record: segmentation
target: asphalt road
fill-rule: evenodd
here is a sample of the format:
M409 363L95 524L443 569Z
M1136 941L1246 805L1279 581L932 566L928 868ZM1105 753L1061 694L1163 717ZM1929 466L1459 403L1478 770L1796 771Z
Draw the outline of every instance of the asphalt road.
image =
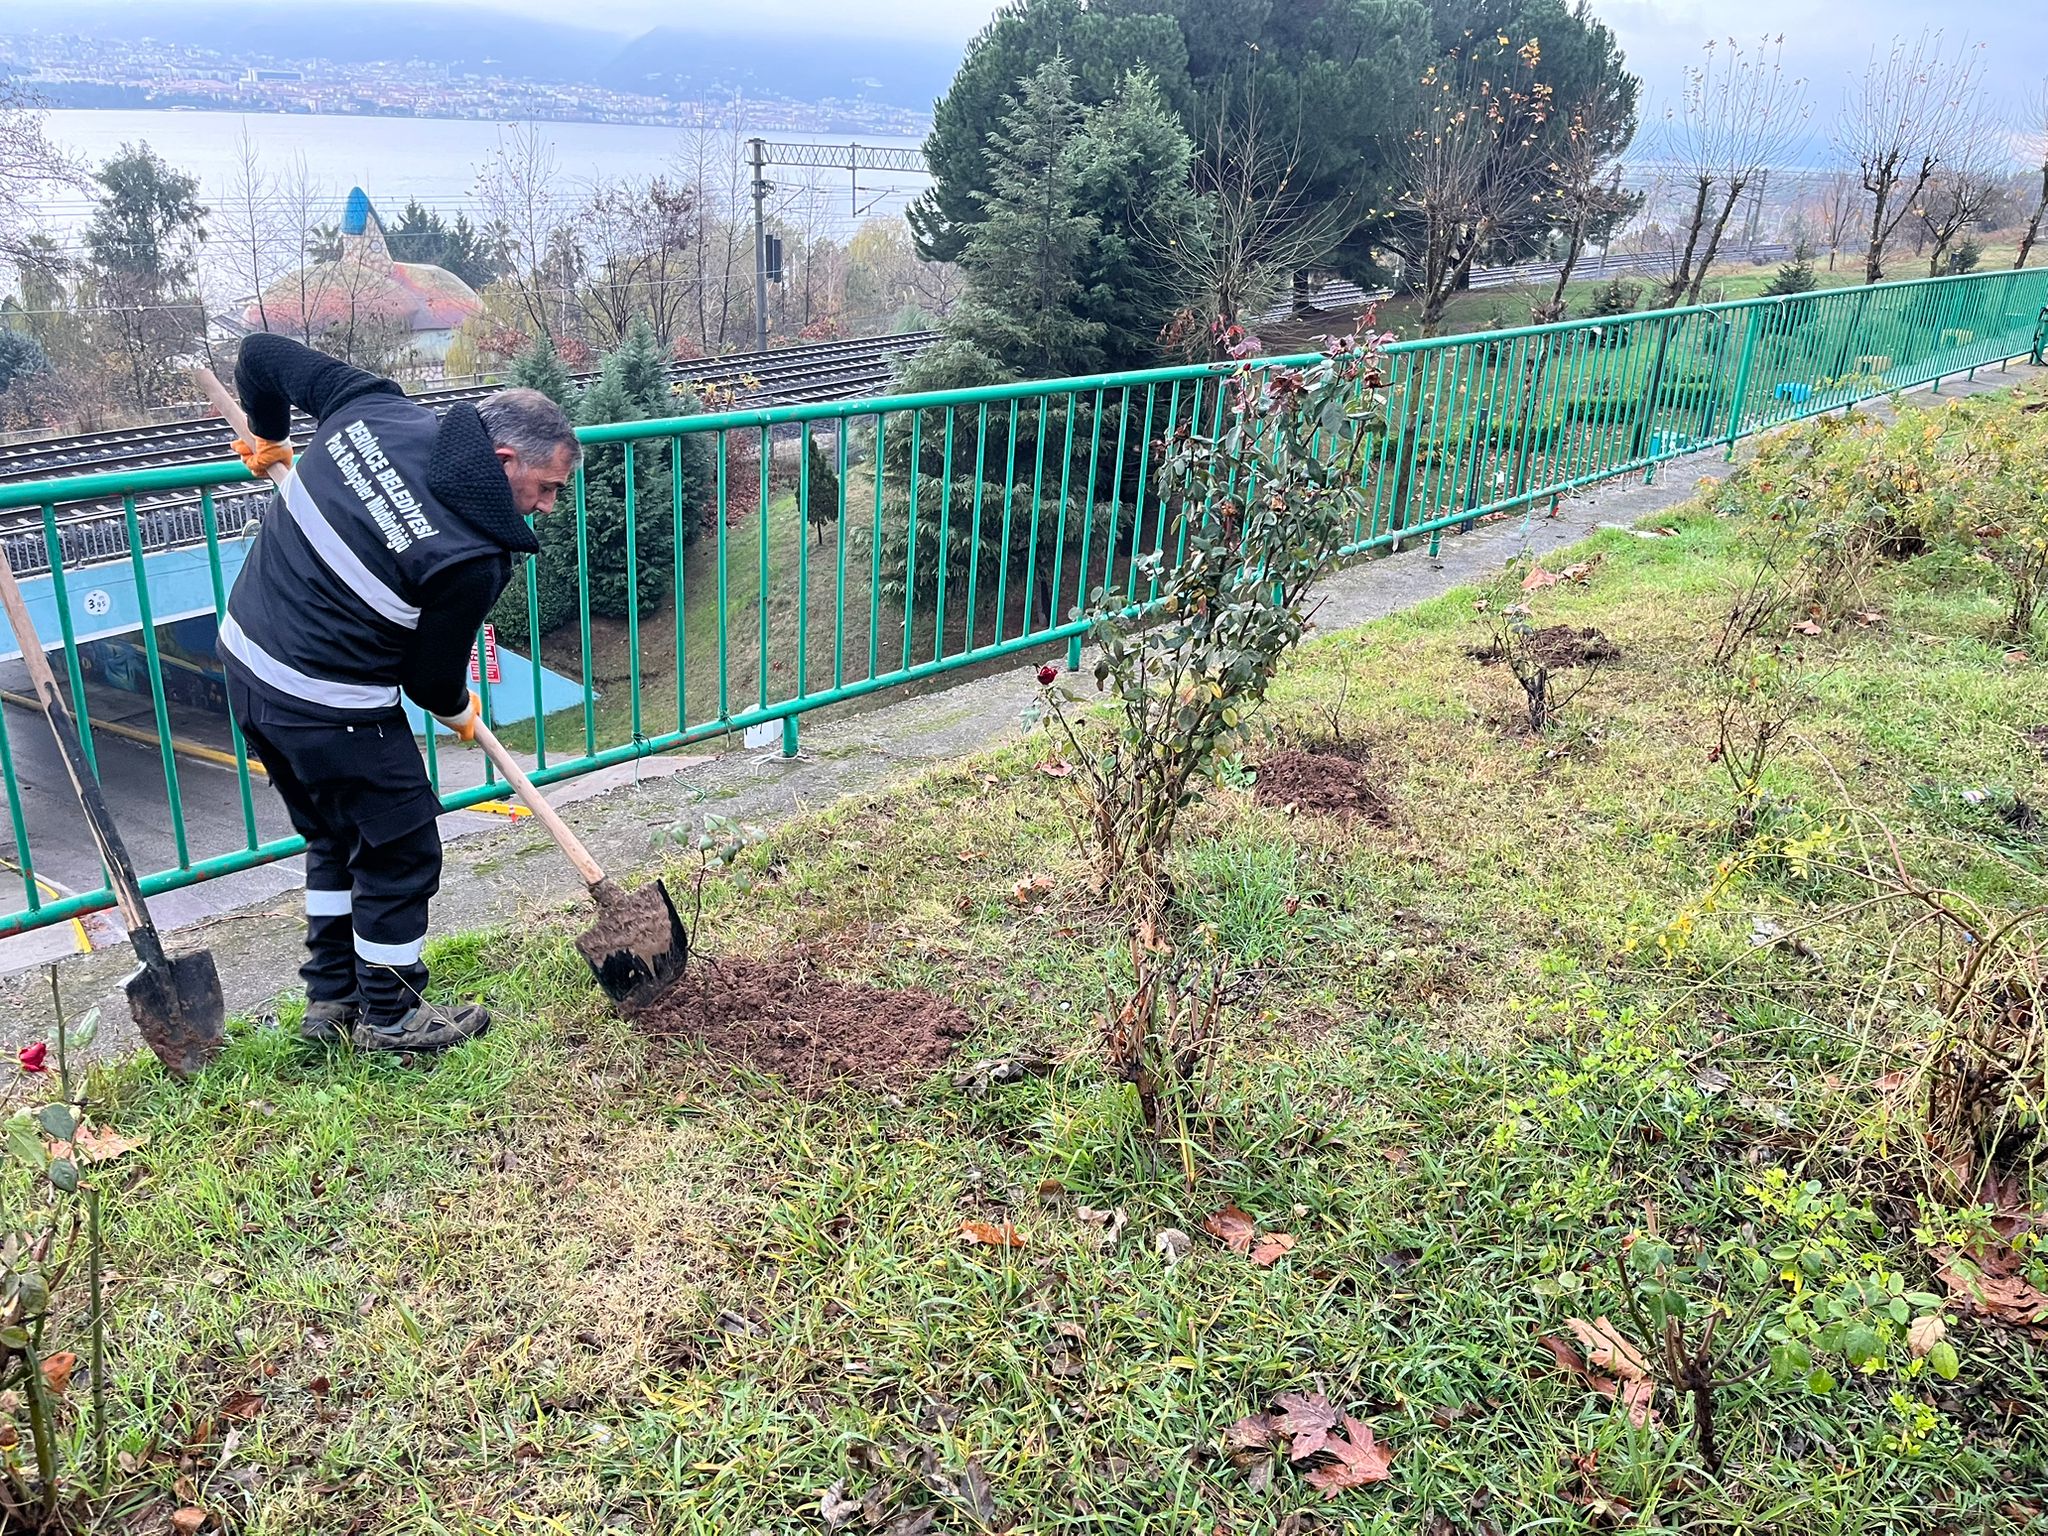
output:
M111 688L89 692L97 766L105 797L138 874L177 868L181 863L151 700ZM9 701L1 704L36 879L45 901L102 885L100 857L47 725L38 709ZM176 769L185 830L185 861L192 863L248 847L248 832L225 718L196 709L176 708L172 714ZM280 901L303 886L303 862L294 858L150 898L150 911L160 929L177 929L252 904ZM118 941L126 932L116 912L0 940L0 975ZM282 804L261 775L252 775L251 793L259 842L291 833ZM11 816L0 821L6 868L0 868L0 907L17 911L26 903ZM482 782L482 753L461 748L439 754L444 787ZM444 838L501 824L501 817L464 813L443 818ZM19 660L0 664L0 690L23 698L31 692ZM111 723L148 736L141 742L102 727Z

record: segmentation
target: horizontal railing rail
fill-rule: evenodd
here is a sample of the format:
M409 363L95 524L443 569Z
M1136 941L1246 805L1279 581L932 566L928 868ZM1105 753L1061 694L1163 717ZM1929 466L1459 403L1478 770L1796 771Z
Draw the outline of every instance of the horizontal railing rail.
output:
M1179 494L1164 466L1172 438L1222 428L1232 364L1170 368L609 424L580 430L586 451L572 487L493 618L496 649L539 664L476 682L485 712L545 784L722 735L759 729L794 753L800 715L1063 643L1076 664L1092 599L1143 607L1140 557L1156 548L1175 559ZM1402 342L1388 348L1383 369L1386 425L1366 453L1363 505L1346 553L1379 552L1547 500L1790 421L2028 354L2048 298L2048 268L1874 285ZM206 658L180 639L167 656L157 617L202 621L221 614L260 502L239 462L222 461L0 486L0 511L14 514L0 547L30 589L95 761L154 896L292 855L301 847L253 776ZM0 937L76 918L113 904L61 783L40 760L48 735L0 709L0 767L10 812L16 908L0 916ZM431 731L424 742L430 773L451 811L501 798L505 787L467 753L459 774ZM117 535L82 537L66 507L118 499ZM164 492L197 493L168 522L146 499Z

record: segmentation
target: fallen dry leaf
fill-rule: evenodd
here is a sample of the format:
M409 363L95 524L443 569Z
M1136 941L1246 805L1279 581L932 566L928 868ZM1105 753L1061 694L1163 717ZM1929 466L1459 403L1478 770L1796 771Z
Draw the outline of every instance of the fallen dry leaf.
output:
M1041 874L1035 874L1017 881L1013 887L1012 896L1014 903L1020 906L1027 906L1048 895L1055 889L1055 882L1051 877Z
M50 1354L43 1359L41 1367L46 1389L54 1395L61 1396L67 1391L79 1357L73 1352L66 1351Z
M1938 1315L1928 1315L1916 1319L1908 1329L1908 1342L1911 1355L1915 1358L1923 1358L1946 1337L1946 1325Z
M1881 1075L1871 1083L1871 1088L1879 1094L1888 1095L1896 1094L1902 1090L1907 1080L1907 1074L1902 1070L1895 1070Z
M961 1223L960 1234L963 1239L971 1243L1006 1248L1021 1248L1027 1245L1025 1239L1008 1220L999 1225L970 1219Z
M1806 619L1792 626L1794 632L1811 637L1817 637L1824 633L1823 627L1812 619Z
M1344 1433L1329 1435L1325 1451L1336 1459L1334 1464L1313 1469L1305 1479L1310 1486L1319 1489L1326 1499L1335 1497L1346 1490L1386 1480L1391 1474L1391 1452L1376 1444L1372 1429L1364 1422L1347 1415L1343 1422Z
M1342 1422L1342 1415L1322 1394L1292 1392L1279 1395L1273 1402L1274 1415L1271 1420L1273 1431L1289 1439L1289 1456L1292 1461L1303 1461L1323 1450L1331 1433Z
M845 1479L840 1479L830 1486L820 1495L819 1514L828 1531L837 1531L864 1510L861 1500L847 1498L845 1488Z
M1270 1267L1295 1246L1297 1240L1293 1235L1285 1233L1271 1233L1258 1240L1249 1252L1253 1262L1260 1267Z
M1595 1390L1612 1397L1624 1410L1633 1426L1641 1429L1655 1420L1653 1405L1654 1384L1647 1380L1626 1380L1616 1384L1603 1384L1604 1378L1594 1378Z
M1240 1419L1226 1429L1223 1439L1223 1448L1227 1459L1245 1478L1254 1491L1264 1491L1271 1483L1274 1464L1272 1451L1277 1441L1277 1433L1271 1419L1266 1414L1253 1414Z
M2022 1258L2011 1247L2002 1245L1994 1249L1977 1248L1967 1256L1950 1254L1937 1271L1958 1307L2013 1328L2037 1332L2048 1331L2048 1294L2033 1285L2022 1273Z
M1649 1365L1640 1352L1623 1337L1607 1317L1603 1316L1591 1323L1579 1318L1569 1318L1565 1321L1585 1350L1591 1365L1608 1370L1628 1381L1647 1381L1651 1375Z
M1550 1352L1559 1368L1569 1375L1582 1379L1588 1374L1582 1357L1568 1342L1554 1336L1539 1336L1538 1342Z
M1205 1218L1202 1224L1203 1230L1221 1241L1233 1252L1249 1253L1257 1236L1256 1227L1251 1217L1233 1204L1229 1204Z
M240 1390L230 1395L219 1411L224 1418L252 1421L261 1413L264 1403L262 1396L252 1391Z
M172 1529L179 1536L193 1536L205 1526L208 1516L204 1510L196 1507L186 1506L175 1511L171 1518Z
M1071 764L1062 759L1053 759L1037 764L1037 771L1044 776L1057 779L1063 779L1071 776L1075 770Z
M1529 591L1545 589L1557 585L1560 579L1559 575L1552 573L1540 566L1536 566L1528 572L1521 584L1522 590Z
M110 1129L90 1126L85 1126L76 1131L71 1143L72 1155L79 1163L96 1164L109 1162L146 1144L149 1138L146 1134L131 1138Z

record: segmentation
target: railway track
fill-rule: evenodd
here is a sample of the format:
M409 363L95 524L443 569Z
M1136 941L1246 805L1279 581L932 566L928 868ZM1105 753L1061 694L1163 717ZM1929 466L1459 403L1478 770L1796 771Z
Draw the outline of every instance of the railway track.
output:
M929 331L896 336L811 344L676 363L670 373L678 384L730 387L739 404L788 404L863 397L886 390L894 361L922 350L939 338ZM209 416L153 426L64 436L0 446L0 484L202 462L229 456L229 434L221 417ZM130 551L125 505L117 499L62 504L54 519L66 568L121 557ZM136 523L145 552L205 542L202 500L188 491L134 499ZM30 575L49 568L41 515L31 508L0 514L0 548L17 574ZM243 491L223 489L213 496L217 536L236 537L259 512L264 492L254 485ZM1667 272L1669 258L1655 253L1583 259L1572 272L1579 280ZM1393 292L1332 279L1306 295L1311 311L1341 311L1386 299ZM1473 269L1469 287L1483 290L1553 281L1559 269L1554 263ZM413 398L437 408L486 396L498 385L420 391ZM1727 254L1761 261L1784 258L1790 247L1763 244ZM1272 323L1297 312L1291 299L1259 317L1259 323ZM294 414L293 440L302 445L313 423ZM579 383L596 375L574 374Z

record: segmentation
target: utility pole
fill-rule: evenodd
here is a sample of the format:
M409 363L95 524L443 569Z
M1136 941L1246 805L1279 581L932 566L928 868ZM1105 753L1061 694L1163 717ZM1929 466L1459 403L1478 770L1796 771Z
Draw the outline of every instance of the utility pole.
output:
M749 140L753 175L752 194L754 210L755 288L756 322L755 326L756 350L762 352L768 350L767 289L767 263L765 217L765 204L769 186L765 178L766 142L757 137Z
M860 215L858 171L866 169L922 176L929 174L921 150L913 148L877 147L859 144L827 145L772 142L757 138L749 139L755 226L756 347L761 351L767 350L766 300L768 277L768 252L764 209L770 186L764 173L767 165L846 170L852 175L852 213Z

